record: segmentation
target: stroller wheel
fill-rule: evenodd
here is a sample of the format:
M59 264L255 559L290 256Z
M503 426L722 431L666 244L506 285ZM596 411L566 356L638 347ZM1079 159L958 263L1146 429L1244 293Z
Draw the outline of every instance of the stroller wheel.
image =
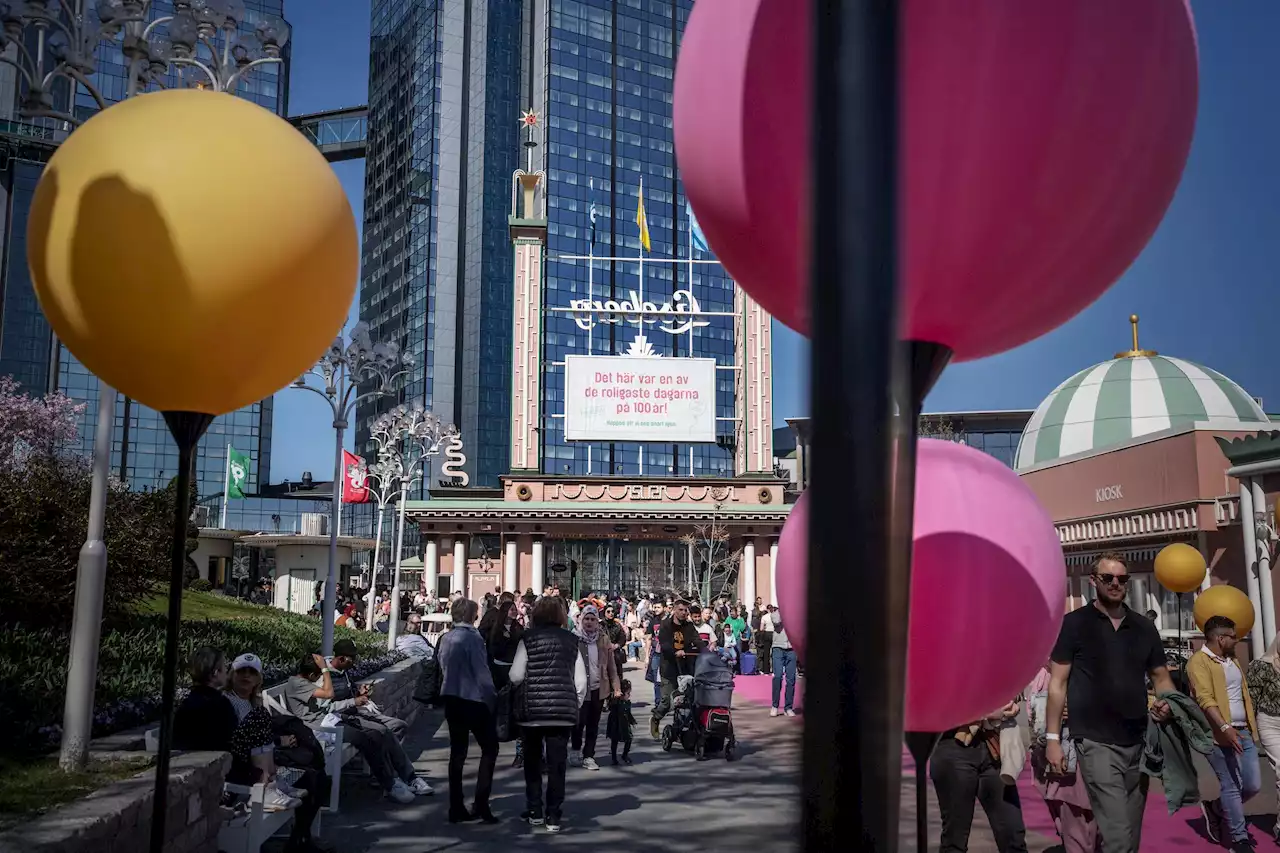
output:
M669 752L672 748L674 737L674 733L672 727L669 725L663 728L661 744L663 750Z

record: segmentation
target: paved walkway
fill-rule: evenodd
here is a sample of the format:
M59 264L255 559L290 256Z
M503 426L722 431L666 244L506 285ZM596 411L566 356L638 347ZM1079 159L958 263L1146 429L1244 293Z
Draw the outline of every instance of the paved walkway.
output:
M667 755L646 734L651 687L637 670L631 672L639 724L631 767L610 767L603 729L597 752L602 758L599 772L569 768L564 832L554 837L517 821L523 806L523 774L511 766L513 744L502 745L492 803L503 824L453 826L447 823L447 734L440 711L420 716L406 743L418 769L426 771L438 794L403 807L390 802L358 776L344 778L342 814L325 816L323 838L343 853L467 853L471 851L599 849L599 845L613 843L626 850L638 845L665 853L693 845L759 850L793 850L798 842L797 811L801 718L769 718L765 676L739 687L734 717L740 740L740 760L730 763L718 759L700 763L678 749ZM1143 849L1181 853L1222 850L1203 837L1198 810L1186 809L1171 818L1165 812L1163 795L1153 787L1145 824ZM1060 850L1045 807L1027 778L1020 785L1031 853ZM1261 850L1274 847L1268 836L1276 805L1274 778L1266 769L1263 793L1249 806ZM904 853L915 850L914 770L904 756L901 827ZM995 845L979 808L970 842L970 853L994 853ZM940 828L936 803L930 790L930 848L935 851ZM470 803L478 752L474 746L465 781ZM1216 783L1206 764L1202 775L1208 795L1216 795Z

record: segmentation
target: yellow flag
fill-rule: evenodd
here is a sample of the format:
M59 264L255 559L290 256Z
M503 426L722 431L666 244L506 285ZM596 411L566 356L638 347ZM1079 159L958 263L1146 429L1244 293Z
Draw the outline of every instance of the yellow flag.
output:
M640 241L645 251L651 251L651 242L644 205L643 192L643 178L641 178L639 191L637 215L635 221L639 228L640 236Z

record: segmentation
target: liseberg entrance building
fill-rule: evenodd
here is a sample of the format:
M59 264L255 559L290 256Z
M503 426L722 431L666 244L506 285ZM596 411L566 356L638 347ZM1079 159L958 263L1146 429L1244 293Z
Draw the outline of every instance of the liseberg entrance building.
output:
M773 600L778 537L788 514L783 481L774 473L770 316L727 277L706 249L695 223L662 193L682 240L671 239L675 257L650 254L643 185L636 181L636 221L613 223L617 247L597 256L594 204L589 228L548 227L548 199L558 198L543 169L535 171L530 167L513 173L510 233L514 255L511 468L496 489L439 482L429 500L407 503L407 516L422 532L422 587L441 595L461 590L474 599L496 590L521 591L555 585L574 593L672 590L704 599L725 594L742 601ZM530 148L536 116L530 120Z

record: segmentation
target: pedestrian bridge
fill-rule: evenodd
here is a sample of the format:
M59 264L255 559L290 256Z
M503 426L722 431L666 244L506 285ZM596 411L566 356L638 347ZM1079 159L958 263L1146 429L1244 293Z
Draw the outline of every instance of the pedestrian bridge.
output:
M367 123L368 107L362 106L346 108L290 117L288 120L313 142L329 162L338 162L366 157Z

